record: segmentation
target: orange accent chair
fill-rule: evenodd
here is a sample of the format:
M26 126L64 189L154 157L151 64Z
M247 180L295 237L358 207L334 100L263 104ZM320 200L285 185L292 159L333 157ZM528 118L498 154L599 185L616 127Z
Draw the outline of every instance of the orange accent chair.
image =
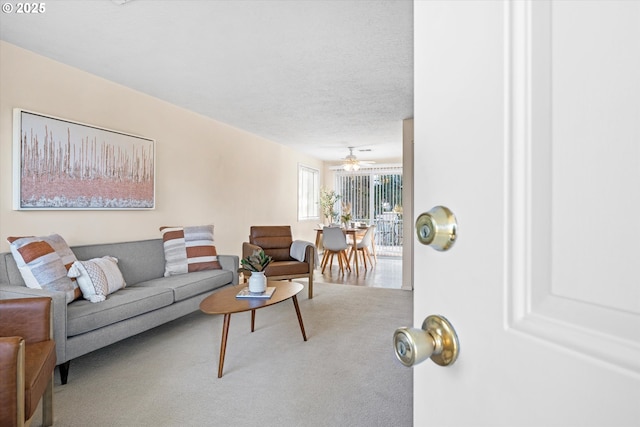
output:
M0 406L0 427L29 425L41 399L42 399L42 426L49 426L53 425L53 395L54 369L56 365L55 341L52 339L51 298L45 297L0 300Z
M293 240L290 226L250 226L249 242L244 242L242 249L242 258L249 256L257 249L263 249L265 253L274 259L265 270L265 276L270 280L290 280L294 278L308 278L308 298L313 299L313 276L317 257L315 245L311 243L297 240ZM299 251L297 258L293 257L298 249ZM246 271L245 277L248 275Z

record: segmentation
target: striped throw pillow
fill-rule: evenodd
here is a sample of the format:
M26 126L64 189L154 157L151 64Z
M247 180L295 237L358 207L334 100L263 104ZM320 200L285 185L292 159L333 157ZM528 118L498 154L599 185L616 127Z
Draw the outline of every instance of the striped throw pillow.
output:
M214 243L214 229L213 225L206 225L204 226L165 226L160 228L163 238L163 242L165 257L165 277L198 271L218 269L222 268L218 261L216 249Z
M20 272L27 287L31 288L65 292L67 304L81 297L81 293L76 281L67 277L68 270L77 259L65 240L58 233L43 237L9 237L10 248Z

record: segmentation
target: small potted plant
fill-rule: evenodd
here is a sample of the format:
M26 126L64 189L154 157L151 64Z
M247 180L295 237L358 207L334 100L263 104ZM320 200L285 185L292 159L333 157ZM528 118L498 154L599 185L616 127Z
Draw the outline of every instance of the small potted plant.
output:
M252 254L241 260L241 264L243 268L251 272L251 276L249 278L249 291L252 293L262 293L266 291L266 278L263 272L272 261L272 257L265 254L264 250L260 249L255 249Z

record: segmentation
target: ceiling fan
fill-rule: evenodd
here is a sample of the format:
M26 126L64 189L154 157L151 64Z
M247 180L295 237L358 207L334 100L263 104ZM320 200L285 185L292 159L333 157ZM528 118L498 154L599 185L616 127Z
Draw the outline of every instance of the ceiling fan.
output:
M353 152L354 147L349 147L350 154L344 158L343 164L342 166L345 171L358 171L362 164L372 164L376 162L370 161L361 161L357 159Z

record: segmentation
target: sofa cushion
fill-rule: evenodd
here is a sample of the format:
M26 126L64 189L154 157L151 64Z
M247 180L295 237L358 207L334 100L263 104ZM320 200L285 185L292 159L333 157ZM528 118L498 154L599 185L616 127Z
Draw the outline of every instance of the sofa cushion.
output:
M84 298L93 303L101 302L106 300L106 296L127 286L120 271L117 264L118 260L110 255L85 261L75 261L68 272L68 276L75 278L82 292Z
M104 327L172 304L174 299L172 290L158 287L139 287L131 286L112 294L103 302L99 304L93 304L86 300L77 300L67 306L67 337L74 336Z
M136 287L147 287L171 289L173 293L175 302L181 301L202 293L213 290L231 283L233 276L233 272L226 270L211 270L191 273L187 275L180 275L157 279L152 280L136 284Z
M67 277L67 271L76 259L74 254L61 236L56 234L43 237L9 237L10 249L19 270L27 287L37 289L43 289L62 292L66 293L67 304L81 296L80 290L74 280Z
M171 227L161 227L165 256L165 277L205 270L222 269L217 259L217 254L214 242L214 229L213 225L207 225L205 226Z
M78 260L87 260L101 257L105 255L109 255L118 259L118 266L123 275L125 282L130 285L152 279L163 277L165 265L163 243L161 238L147 240L76 246L71 247Z

